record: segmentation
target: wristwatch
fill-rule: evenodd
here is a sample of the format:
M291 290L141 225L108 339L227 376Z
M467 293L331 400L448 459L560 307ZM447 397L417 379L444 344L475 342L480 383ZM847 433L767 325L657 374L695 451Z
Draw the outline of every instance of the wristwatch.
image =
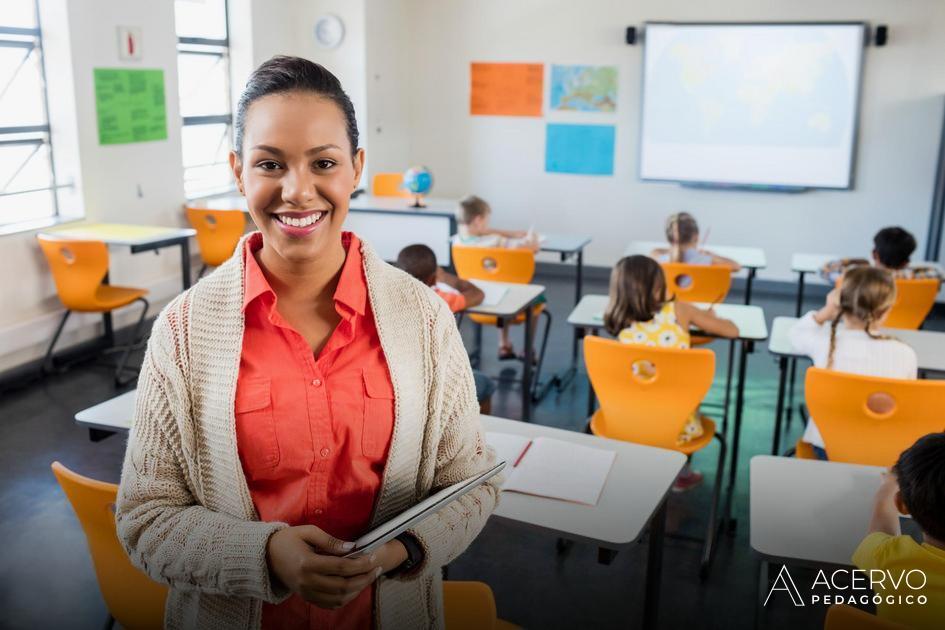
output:
M407 554L407 559L398 566L387 573L385 577L393 577L409 573L423 562L424 556L423 548L414 536L408 533L403 533L394 538L402 543L406 550Z

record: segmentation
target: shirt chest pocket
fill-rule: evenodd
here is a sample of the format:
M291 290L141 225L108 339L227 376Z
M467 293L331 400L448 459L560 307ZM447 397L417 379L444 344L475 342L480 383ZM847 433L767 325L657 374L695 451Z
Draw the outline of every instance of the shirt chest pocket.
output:
M279 445L277 440L271 393L271 384L269 378L253 378L239 381L235 401L235 413L238 451L247 475L252 478L258 477L261 472L273 469L278 466L280 459Z
M364 405L362 439L362 452L365 457L376 459L385 458L392 435L394 420L394 394L392 385L386 371L376 370L364 370L362 374L364 393Z

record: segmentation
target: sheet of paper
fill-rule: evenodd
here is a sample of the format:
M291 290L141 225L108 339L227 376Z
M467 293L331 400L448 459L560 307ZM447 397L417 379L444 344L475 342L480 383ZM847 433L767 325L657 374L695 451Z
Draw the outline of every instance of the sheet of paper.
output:
M469 281L482 290L485 295L481 306L497 306L502 300L508 292L508 287L497 285L490 283L474 280Z
M486 432L485 437L488 444L496 451L496 462L507 461L509 471L531 440L527 437L520 435L496 432Z
M167 132L163 69L96 68L93 70L99 139L101 145L130 143L167 139Z
M475 63L471 64L470 115L521 116L537 117L542 116L544 64L508 63Z
M614 125L561 124L549 123L546 128L546 173L565 173L587 175L613 175L614 169L615 129Z
M591 505L596 505L616 456L615 452L589 447L551 438L540 437L533 440L530 448L519 464L507 473L507 479L503 491L514 491Z

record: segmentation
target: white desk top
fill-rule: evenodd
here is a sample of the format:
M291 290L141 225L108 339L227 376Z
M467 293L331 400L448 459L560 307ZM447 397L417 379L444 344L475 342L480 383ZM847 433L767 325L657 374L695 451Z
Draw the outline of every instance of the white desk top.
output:
M945 332L918 330L890 329L882 329L883 333L893 336L907 344L916 351L919 369L938 371L945 371ZM777 317L773 320L771 336L768 346L769 353L779 356L800 357L806 356L794 350L790 341L790 331L799 319L792 317Z
M587 235L557 234L545 234L540 246L541 251L550 252L573 253L579 251L592 241L591 237Z
M729 319L735 323L739 330L739 339L755 341L759 341L769 338L763 309L759 306L721 303L715 305L715 311L719 317ZM603 328L603 313L607 304L608 296L589 294L583 296L581 300L572 311L567 320L572 326L587 328ZM705 308L709 305L696 303L696 305ZM693 332L701 332L694 328Z
M499 304L489 306L481 305L466 309L465 312L470 313L500 317L512 317L521 312L545 291L545 287L541 285L529 284L519 284L496 282L491 282L476 280L477 284L501 286L508 289Z
M760 455L752 458L750 465L750 542L753 549L770 560L794 560L850 566L852 554L867 532L872 510L874 495L880 484L883 468L841 463Z
M617 452L616 457L596 507L513 492L503 493L494 517L516 521L576 539L604 545L609 548L625 547L637 540L653 514L660 505L685 462L685 456L678 452L602 438L586 434L489 416L480 416L485 431L511 433L532 437L542 436Z
M819 272L822 267L829 262L843 258L843 256L832 254L802 253L796 253L792 255L791 264L792 271L813 274L819 277ZM910 264L914 266L942 268L940 263L932 261L912 261ZM866 260L871 259L869 255L859 256Z
M751 269L761 269L766 267L766 257L763 249L750 247L715 245L710 242L704 248L718 255L734 260L743 267ZM665 241L632 241L625 250L624 255L644 255L649 256L654 249L669 247Z
M75 414L75 420L77 424L88 427L116 431L126 431L130 430L134 413L136 397L136 390L133 390L81 411Z
M118 245L131 246L145 245L173 238L187 238L195 235L196 231L191 228L105 223L92 223L86 224L72 225L68 227L53 229L42 232L43 236L65 239L101 241L111 245Z

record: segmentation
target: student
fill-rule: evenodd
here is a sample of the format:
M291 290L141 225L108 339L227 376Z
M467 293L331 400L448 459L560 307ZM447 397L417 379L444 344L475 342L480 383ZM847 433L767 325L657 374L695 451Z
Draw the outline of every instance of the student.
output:
M914 350L906 344L877 332L885 320L895 300L896 288L892 275L886 270L863 266L852 268L844 274L841 287L834 289L828 294L826 304L820 310L807 312L792 328L790 336L794 349L810 357L815 367L871 376L904 379L915 379L917 375L917 358ZM823 440L812 417L801 439L812 445L819 458L827 459Z
M909 628L940 629L945 621L945 433L935 433L923 437L901 454L891 472L886 473L877 494L868 534L853 554L852 561L860 570L889 572L886 582L875 587L876 593L884 598L877 608L878 615ZM920 545L910 536L901 534L899 513L910 516L923 532L923 541ZM926 596L926 604L899 603L899 597ZM914 571L907 584L898 579ZM909 588L924 583L920 591Z
M731 267L732 271L739 271L742 267L733 260L716 254L699 246L699 227L694 217L685 211L668 216L664 232L670 247L653 249L651 256L660 262L679 262L687 264L712 265L725 265Z
M690 348L689 327L693 325L710 334L730 338L737 337L739 330L732 321L718 317L712 310L704 310L692 304L667 299L667 286L662 267L650 257L637 255L621 258L613 269L610 279L609 301L604 314L604 327L622 342L674 348ZM704 434L698 410L693 410L676 442L682 445ZM687 465L676 480L673 487L674 491L684 491L700 483L703 477L702 473L693 470Z
M481 304L485 295L477 286L446 271L438 266L435 254L428 246L421 244L406 246L398 255L397 265L415 278L433 289L447 304L452 312L456 313ZM491 413L491 397L495 390L495 386L491 379L474 368L473 373L477 397L480 407L480 413L487 414ZM454 289L455 292L442 291L436 284L441 282Z
M455 243L463 246L482 247L526 248L536 252L540 249L539 238L531 231L514 231L500 230L490 227L489 222L492 212L490 205L478 196L470 195L460 202L457 216L459 232L454 239ZM499 343L498 356L499 360L512 360L522 358L515 351L509 336L509 326L501 326L499 330Z
M917 245L913 235L901 227L886 227L877 232L873 241L872 261L861 258L845 258L829 262L822 267L820 275L832 285L840 278L845 270L858 266L872 265L890 271L896 279L915 279L930 278L942 280L942 274L937 268L930 266L920 266L910 267L910 258Z
M487 482L365 557L345 558L356 538L429 494L490 469L495 455L484 444L469 362L453 317L442 300L379 257L368 244L342 229L364 165L353 106L337 78L323 67L303 58L276 56L251 74L236 111L230 166L258 231L243 238L230 259L169 304L155 322L139 379L134 421L127 445L116 507L117 536L134 564L169 588L164 628L285 628L289 627L426 628L443 626L441 570L472 542L497 504L499 480Z

